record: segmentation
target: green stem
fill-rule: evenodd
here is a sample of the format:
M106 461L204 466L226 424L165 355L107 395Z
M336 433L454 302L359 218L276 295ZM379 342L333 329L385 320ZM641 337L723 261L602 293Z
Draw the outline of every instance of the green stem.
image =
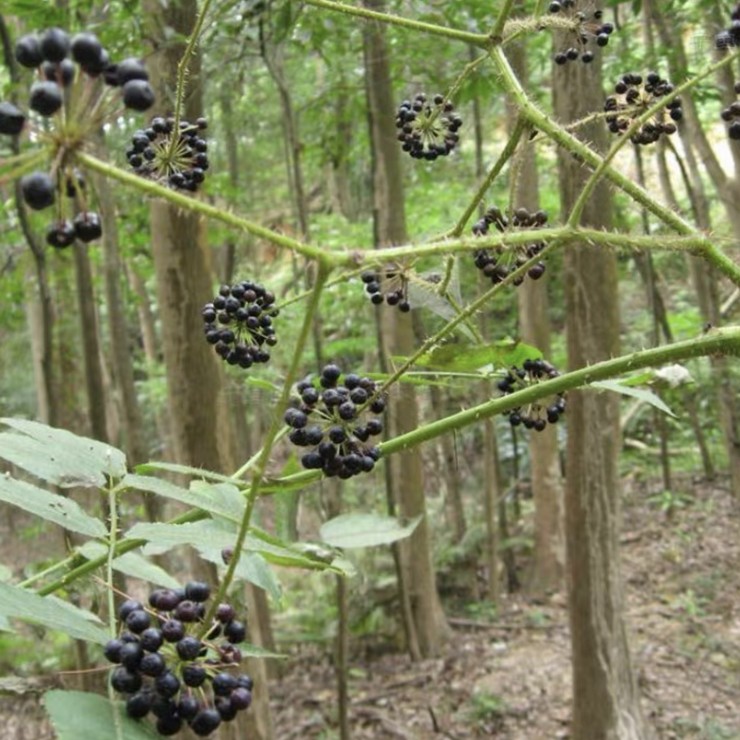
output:
M110 521L106 571L106 577L108 608L109 627L112 638L116 635L116 618L114 586L113 577L113 563L117 540L118 528L118 520L117 497L115 487L111 487L108 492L108 504L110 512Z
M424 22L408 19L398 16L361 7L350 6L343 3L334 2L330 0L305 0L305 4L320 8L339 12L369 20L379 21L386 24L406 28L463 42L483 47L490 46L491 38L485 34L477 34Z
M351 263L350 255L337 255L278 233L205 202L113 166L87 153L78 152L77 157L80 162L90 169L153 196L162 198L181 207L219 221L267 240L279 247L285 248L300 254L310 259L334 264Z
M517 120L513 131L501 153L466 209L450 233L450 236L460 236L470 218L482 200L495 179L501 171L506 162L512 157L518 145L520 139L526 127L526 123L523 117L519 116Z
M176 96L174 112L174 119L173 132L179 132L182 110L184 106L184 101L186 82L186 77L190 60L194 52L197 43L200 36L205 18L211 4L211 0L204 0L203 4L197 16L194 28L189 37L187 45L178 63L176 89ZM173 135L170 141L170 149L172 152L177 145L179 136Z
M481 404L440 420L432 422L418 429L380 444L383 454L393 454L410 448L437 437L500 414L529 404L544 398L585 386L591 383L615 377L634 370L682 361L706 355L723 354L740 354L740 325L712 330L698 338L675 343L637 352L591 365L562 375L554 379L542 382L520 391Z
M478 422L565 391L572 391L594 382L610 379L631 371L682 361L711 354L723 353L740 355L740 325L712 330L699 338L675 343L637 352L614 359L591 365L562 375L555 379L541 382L526 389L489 401L440 420L432 422L408 433L379 444L383 456L410 449L435 438ZM305 471L275 480L263 490L266 495L285 488L293 489L303 488L321 478L321 471Z
M494 26L490 34L491 38L497 41L501 38L507 20L512 10L514 4L514 0L505 0L504 4L497 18Z
M212 601L204 620L201 636L207 632L217 608L224 598L233 580L238 563L243 551L243 546L251 523L251 519L275 440L284 426L283 415L288 405L292 386L296 379L303 356L303 351L311 336L313 323L318 312L320 300L329 272L326 265L320 262L317 276L313 288L310 301L305 310L302 327L294 346L291 363L284 380L281 394L276 406L273 420L265 438L261 452L255 466L246 500L246 506L234 546L234 550L216 595Z

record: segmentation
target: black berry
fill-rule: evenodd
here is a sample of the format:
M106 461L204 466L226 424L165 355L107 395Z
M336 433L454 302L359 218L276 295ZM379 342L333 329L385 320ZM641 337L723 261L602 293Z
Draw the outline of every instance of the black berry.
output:
M51 62L60 62L67 56L70 46L70 42L68 34L60 28L50 28L43 33L40 39L40 47L41 53L44 59Z
M47 117L52 115L61 108L63 101L61 89L59 85L55 82L47 80L36 82L32 85L30 93L29 106L41 115Z
M39 40L36 35L27 35L20 38L16 44L15 49L15 57L19 64L28 68L36 68L42 64L43 57Z
M122 88L122 94L124 105L128 108L138 111L144 111L150 108L154 104L155 98L154 91L146 80L138 79L132 79L124 84Z
M20 109L8 102L0 102L0 134L15 136L21 133L25 122L25 116Z

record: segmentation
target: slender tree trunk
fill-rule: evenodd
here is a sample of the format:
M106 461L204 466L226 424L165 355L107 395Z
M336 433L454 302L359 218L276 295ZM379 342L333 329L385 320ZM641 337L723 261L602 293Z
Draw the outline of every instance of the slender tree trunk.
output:
M387 115L394 107L388 55L383 28L369 22L365 27L364 39L366 84L372 125L371 136L374 160L375 229L379 245L399 244L407 240L400 155L393 118ZM400 514L407 517L422 517L413 535L401 544L401 553L420 650L423 657L437 654L449 630L437 591L431 551L431 535L425 513L424 480L419 450L411 450L398 455L385 463L391 466L394 487L397 492ZM397 436L418 426L418 409L413 386L401 384L392 400L390 411L392 433ZM409 354L414 348L414 333L409 315L386 311L388 319L389 348L392 354ZM382 0L364 0L364 6L378 11L384 7Z
M121 291L121 280L123 272L119 248L115 203L110 186L106 178L95 177L95 187L100 208L103 231L104 267L105 289L110 340L112 380L115 389L120 396L120 413L123 424L124 438L123 448L126 452L129 464L134 465L146 461L147 455L143 436L142 419L134 381L132 354L129 344L129 334Z
M102 441L108 441L108 434L106 414L106 403L102 369L100 359L102 355L100 347L97 316L91 268L86 245L76 241L73 246L77 287L78 306L80 316L88 410L88 417L90 432L93 438Z
M532 486L535 506L534 558L527 585L531 593L544 593L557 589L562 585L565 567L564 516L564 497L558 446L558 431L556 425L548 425L543 432L529 434L529 445ZM534 281L528 279L517 289L520 333L522 340L537 347L545 358L551 358L548 281L555 278L555 270L548 270L542 280ZM539 187L535 149L523 141L518 152L518 178L513 191L515 202L509 204L512 209L524 207L533 212L539 207ZM525 87L529 78L524 47L513 47L511 53L511 63ZM507 127L511 133L516 123L516 111L508 108Z
M568 395L568 433L566 475L566 537L573 676L573 740L642 740L653 736L643 717L631 660L623 613L624 603L619 551L620 496L617 463L619 448L619 400L615 395L580 391ZM616 257L610 252L584 244L571 245L565 253L566 325L569 370L619 354L619 324ZM575 64L553 69L555 113L563 123L580 118L602 105L599 54L592 65ZM562 213L567 217L580 189L591 173L565 152L558 151ZM582 222L598 229L611 227L611 197L604 182L595 191L584 209ZM599 148L604 148L605 131L600 125L582 128L582 136Z

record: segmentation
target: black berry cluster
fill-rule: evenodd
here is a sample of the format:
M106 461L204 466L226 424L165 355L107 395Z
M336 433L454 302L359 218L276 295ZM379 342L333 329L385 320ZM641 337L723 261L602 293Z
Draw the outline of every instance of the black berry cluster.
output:
M397 267L387 267L382 270L370 270L362 273L361 278L372 303L379 306L384 302L391 306L395 306L402 312L408 312L411 308L408 298L408 278L404 271Z
M237 619L234 608L226 603L218 605L212 623L206 627L204 619L211 588L205 583L194 581L179 589L157 589L150 594L147 607L135 600L127 600L119 607L120 634L105 645L104 654L109 661L117 665L111 673L111 686L126 697L126 710L129 716L140 719L152 714L156 719L156 729L163 736L175 735L186 723L198 737L209 735L222 723L234 719L238 712L251 706L253 683L251 677L230 672L241 660L241 652L237 645L246 639L246 625Z
M83 147L85 137L98 131L104 122L119 114L120 102L116 102L109 93L111 88L120 88L120 97L125 107L138 111L148 109L154 103L154 94L148 80L148 74L142 62L131 57L116 64L111 62L108 53L94 34L84 31L71 37L61 28L50 28L39 33L22 36L15 45L15 57L20 65L37 71L29 92L28 107L31 111L27 116L19 107L7 102L0 102L0 133L18 137L25 129L33 133L38 140L49 144L51 165L49 171L32 171L21 178L21 191L26 204L35 211L57 205L57 213L46 234L47 243L56 248L68 248L76 239L89 243L102 235L100 216L88 206L84 177L75 164L75 153ZM71 208L65 206L65 194L73 202ZM49 120L41 124L38 117Z
M503 280L511 273L539 254L545 247L545 242L535 241L529 244L508 248L482 249L474 252L475 266L496 285ZM477 237L486 235L492 223L501 233L511 228L530 229L542 228L547 222L549 216L542 210L531 213L525 208L517 208L510 218L505 215L496 207L492 207L472 226L472 231ZM527 271L527 275L535 281L545 273L545 264L540 260ZM520 285L525 277L521 276L513 281L514 285Z
M740 45L740 3L737 3L734 8L731 14L731 23L729 28L718 33L715 38L715 44L717 49L726 49Z
M302 456L301 461L304 468L322 470L326 476L346 479L358 474L371 471L380 456L380 448L366 444L371 437L379 435L383 428L381 416L385 409L385 400L377 394L377 387L373 380L353 374L342 375L341 369L332 363L322 368L318 389L309 377L296 384L300 400L285 411L284 421L292 430L288 437L296 446L313 448Z
M518 407L506 413L513 428L522 424L525 428L543 431L548 423L555 424L565 412L566 405L564 394L560 393L549 403L537 402L526 408ZM513 367L509 370L504 378L498 382L498 388L505 396L545 380L556 378L560 373L547 361L540 359L533 360L527 359L522 364L521 368Z
M446 156L455 148L459 140L458 131L462 125L462 119L454 110L454 105L440 94L435 95L430 102L424 93L418 93L412 101L406 100L399 106L396 117L396 126L399 130L398 138L402 143L402 149L416 159L434 160L440 156Z
M549 4L549 13L564 16L574 22L572 33L575 39L572 45L554 55L555 64L562 65L580 59L584 63L591 63L594 59L593 46L604 47L608 45L609 39L614 30L613 24L602 21L603 11L599 9L587 12L580 10L578 0L555 0ZM591 41L591 48L586 48Z
M654 105L663 97L673 92L674 86L654 72L649 72L644 79L640 74L629 73L622 76L615 86L615 95L608 96L603 107L606 112L606 121L612 133L620 134L630 126L633 120L639 117L646 110ZM662 134L670 135L677 131L676 122L684 118L680 98L675 98L669 102L639 128L631 137L632 142L639 145L646 145L656 142Z
M131 145L126 154L129 163L137 174L156 180L175 189L194 192L205 179L205 173L209 166L207 142L203 135L208 124L205 118L199 118L193 123L183 120L179 121L177 133L174 129L176 121L173 117L154 117L147 128L136 131L133 135Z
M105 105L105 88L101 86L90 95L90 81L101 77L108 86L120 88L121 99L125 107L138 111L146 110L154 104L155 96L149 83L147 70L140 60L133 58L125 59L118 63L113 63L95 34L85 31L78 33L71 37L61 28L50 28L39 33L26 35L20 38L15 47L15 58L21 66L37 70L37 79L30 88L29 108L43 117L50 117L57 113L66 102L80 99L83 85L87 87L87 93L84 97L85 110L67 112L76 114L81 117L85 112L98 111ZM21 128L16 113L15 134L20 133Z
M729 138L736 141L740 139L740 101L736 100L727 107L721 111L721 117L725 122L729 123L728 130ZM740 95L740 81L734 85L734 91L736 95Z
M280 312L274 305L275 295L262 286L251 281L242 281L230 286L225 284L219 288L219 293L211 302L206 304L202 311L206 341L214 346L215 350L228 364L248 368L254 364L267 362L270 358L268 347L274 346L278 341L271 321Z

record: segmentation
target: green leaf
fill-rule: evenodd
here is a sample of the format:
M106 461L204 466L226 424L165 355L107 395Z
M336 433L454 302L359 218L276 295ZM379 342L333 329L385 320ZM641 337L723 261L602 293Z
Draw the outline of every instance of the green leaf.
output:
M106 697L97 694L75 691L52 690L45 693L44 698L45 707L55 731L57 740L101 740L105 738L113 740L149 740L160 737L149 723L128 718L123 702L117 702L121 734L117 735L113 711L114 707Z
M615 392L628 396L636 398L651 405L669 415L674 417L676 416L664 402L655 394L651 391L645 389L629 387L617 381L606 380L591 383L588 387L592 387Z
M211 480L221 482L228 482L233 483L234 480L222 474L199 468L172 463L153 461L137 465L135 469L136 473L146 473L159 470L163 471L191 476L200 479Z
M145 554L160 553L177 546L186 545L205 548L224 547L231 543L226 537L222 542L214 540L214 535L220 532L214 526L211 520L197 522L178 524L141 522L136 524L126 533L126 537L147 540L150 544L146 545L144 549Z
M198 480L192 481L188 490L170 482L159 478L134 474L128 474L122 481L123 486L162 496L237 522L241 520L245 505L244 499L238 488L232 482L226 483L209 483Z
M503 340L494 344L471 346L466 346L452 343L438 346L418 359L415 364L424 367L453 372L470 372L488 368L494 369L504 367L521 366L525 359L536 359L542 356L541 352L536 348L521 342L509 340Z
M320 529L320 535L323 541L335 547L348 548L360 548L388 544L409 537L413 532L421 519L421 515L406 523L398 518L384 516L376 514L345 514L325 522Z
M162 568L149 560L137 551L131 551L115 558L112 563L114 570L135 578L167 588L179 588L182 584ZM87 542L77 549L86 558L90 560L103 556L107 553L107 548L99 542Z
M73 500L37 487L24 481L17 480L7 475L1 475L0 480L0 500L18 507L34 515L59 525L67 530L91 537L104 537L107 533L105 525L99 520L89 515Z
M288 656L280 653L273 652L254 644L248 643L240 643L238 647L244 657L252 657L262 659L268 658L279 659L287 659Z
M120 479L126 472L126 461L124 453L109 445L36 422L22 419L2 418L0 422L14 429L18 433L0 433L0 457L10 462L37 477L61 487L83 486L88 487L102 487L106 485L106 478Z
M15 618L63 632L71 637L103 644L111 637L98 618L93 614L52 596L43 597L25 589L13 585L0 583L0 615L10 618Z

